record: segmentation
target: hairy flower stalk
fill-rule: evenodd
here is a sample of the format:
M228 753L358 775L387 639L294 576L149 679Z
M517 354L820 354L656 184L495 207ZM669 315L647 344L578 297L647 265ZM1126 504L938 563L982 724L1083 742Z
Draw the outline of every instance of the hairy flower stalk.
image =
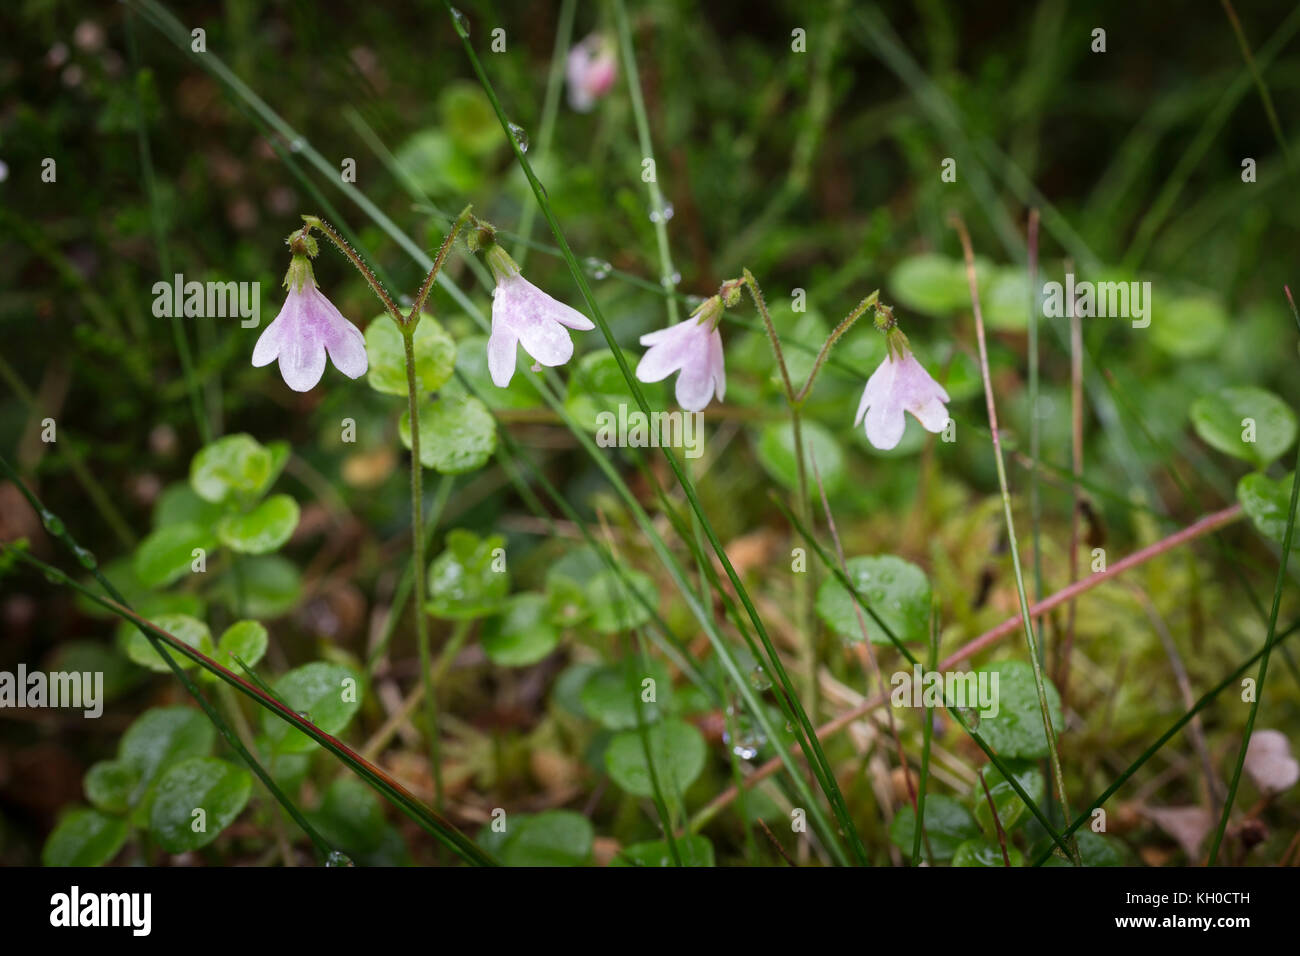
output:
M701 412L715 396L721 402L725 394L725 368L721 337L717 327L725 308L721 297L716 295L705 301L686 321L641 336L640 343L650 347L637 365L636 378L645 383L659 382L674 372L679 372L675 390L677 401L684 411Z
M255 345L251 361L254 367L263 367L278 358L280 372L286 384L295 391L306 392L318 384L325 370L327 354L339 371L355 380L367 371L368 363L363 334L359 329L345 318L317 287L310 260L317 253L316 241L301 229L288 238L293 255L284 280L288 293L281 311L262 333Z
M591 321L576 310L556 300L523 277L517 264L493 238L489 229L483 229L489 234L483 244L484 255L497 283L493 293L492 328L487 348L489 370L494 384L503 388L510 383L516 368L516 346L521 344L538 365L553 367L565 364L573 355L574 345L567 329L586 331L595 327Z
M865 433L870 443L883 451L897 446L905 430L905 413L910 413L931 433L941 433L949 420L946 404L950 399L946 391L932 378L911 353L907 338L898 327L891 310L886 306L878 306L875 324L886 335L887 355L865 385L855 419L855 425L865 422Z

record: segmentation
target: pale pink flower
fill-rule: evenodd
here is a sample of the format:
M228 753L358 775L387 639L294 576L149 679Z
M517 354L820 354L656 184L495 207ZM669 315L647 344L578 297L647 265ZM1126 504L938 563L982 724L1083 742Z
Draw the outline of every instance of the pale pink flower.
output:
M1300 763L1291 755L1289 741L1283 733L1276 730L1266 729L1253 732L1249 741L1244 762L1245 769L1262 791L1276 793L1288 789L1300 779Z
M493 293L492 329L487 348L489 370L494 384L503 388L511 382L516 366L516 346L520 343L538 364L550 367L562 365L573 356L574 345L566 328L586 331L594 328L593 323L576 310L556 300L522 277L517 266L498 246L493 245L486 256L498 283Z
M865 420L865 433L871 444L884 451L897 446L905 430L905 412L910 412L930 433L942 432L949 419L945 404L950 400L948 394L925 370L906 347L901 347L897 358L894 348L890 348L885 358L866 384L855 420L855 425Z
M291 390L307 392L320 381L325 369L327 353L337 369L350 378L358 378L367 371L368 362L363 333L342 315L317 287L308 266L305 270L291 267L288 296L280 312L261 334L253 351L252 366L263 367L278 358L281 375Z
M679 372L675 389L677 401L683 410L694 412L703 410L714 396L722 402L725 392L725 369L721 338L716 326L716 320L721 311L721 303L714 309L709 307L715 298L693 316L684 321L642 336L639 343L650 347L637 365L636 378L645 383L659 382L674 372Z
M571 48L566 63L566 75L568 90L568 100L570 107L579 112L589 112L594 106L596 101L605 95L612 86L616 77L616 61L611 46L605 38L597 34L592 34Z

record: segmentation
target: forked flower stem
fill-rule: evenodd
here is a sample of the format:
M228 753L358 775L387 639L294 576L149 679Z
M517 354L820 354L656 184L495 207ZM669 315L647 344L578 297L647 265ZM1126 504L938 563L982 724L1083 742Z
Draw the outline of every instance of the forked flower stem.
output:
M429 294L457 238L467 226L478 221L472 214L472 206L465 206L444 239L408 314L404 316L392 298L363 259L328 223L316 216L302 216L306 229L316 229L334 244L356 268L383 304L398 327L403 339L411 445L411 471L410 486L415 623L426 716L426 732L435 797L435 808L442 811L444 798L440 753L440 733L425 608L425 558L421 446L419 406L421 396L416 367L414 335Z

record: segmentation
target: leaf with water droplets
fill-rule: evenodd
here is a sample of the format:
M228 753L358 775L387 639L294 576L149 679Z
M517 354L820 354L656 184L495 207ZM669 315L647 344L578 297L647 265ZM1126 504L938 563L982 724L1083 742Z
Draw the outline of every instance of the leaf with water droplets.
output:
M846 562L848 578L854 582L855 589L902 643L927 641L929 633L931 587L925 574L919 567L893 555L853 557ZM815 607L820 618L842 638L849 641L861 641L862 633L852 596L836 577L828 577L819 588ZM861 616L871 641L877 644L892 644L887 634L865 609Z
M327 662L314 662L290 671L274 683L275 694L286 706L302 715L324 733L337 734L349 723L359 708L362 695L359 677L347 667ZM261 718L263 731L278 752L306 752L317 746L314 740L276 714L263 710Z
M149 832L162 848L172 853L189 851L208 845L242 812L251 794L252 778L248 771L218 758L196 757L174 765L159 779L149 812ZM195 813L202 809L202 817ZM203 826L195 826L201 819Z
M485 404L476 398L456 395L444 395L434 402L425 404L420 410L420 459L423 466L448 475L464 474L482 468L495 452L497 439L495 419ZM403 445L408 449L412 446L409 412L403 413L399 422L399 432Z

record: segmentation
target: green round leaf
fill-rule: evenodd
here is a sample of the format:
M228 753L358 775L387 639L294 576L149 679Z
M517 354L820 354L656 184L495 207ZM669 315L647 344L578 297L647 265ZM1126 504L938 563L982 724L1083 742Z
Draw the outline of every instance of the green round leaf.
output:
M983 777L994 803L1003 831L1010 832L1021 819L1028 808L998 768L991 764L984 768ZM1022 787L1035 804L1040 804L1045 792L1045 782L1042 774L1034 764L1020 761L1008 761L1007 766L1016 782ZM983 787L977 779L972 790L972 804L974 808L974 815L986 834L996 836L996 830Z
M205 615L205 606L201 597L193 592L181 591L170 592L147 592L132 604L134 611L145 620L156 621L159 616L170 614L179 614L200 618ZM115 631L117 645L123 652L138 630L135 624L127 620L121 620Z
M976 729L999 757L1031 760L1042 759L1048 755L1047 741L1031 663L1017 660L1003 660L978 669L975 674L987 673L990 687L998 704L998 715L981 718ZM1046 694L1053 727L1059 737L1063 727L1059 694L1049 680L1044 676ZM998 682L996 688L991 684L996 673Z
M269 619L281 616L296 606L301 596L302 588L300 574L293 563L278 555L266 555L242 559L239 564L237 581L234 573L224 573L212 590L235 614L264 619Z
M251 794L252 778L247 771L223 760L210 757L197 757L176 764L166 771L159 781L151 807L149 829L154 839L168 852L178 853L196 849L211 843L243 810Z
M1153 310L1155 314L1150 317L1152 338L1157 346L1171 355L1181 358L1187 358L1206 355L1213 351L1225 334L1228 323L1227 315L1217 299L1207 296L1191 296L1171 300L1164 307Z
M619 731L638 727L637 708L641 708L642 720L651 725L665 715L670 708L673 691L670 674L666 666L657 660L647 660L645 668L637 658L628 658L618 666L604 667L592 674L582 688L579 699L586 714L607 729ZM645 680L653 680L654 701L642 701L649 692Z
M133 570L138 580L147 587L154 588L165 587L190 572L195 559L194 550L201 549L205 555L216 548L217 540L210 526L181 523L163 526L152 532L139 544L133 559Z
M957 848L952 860L952 867L1006 867L1006 862L999 844L981 838L965 841ZM1018 867L1024 864L1023 856L1017 848L1008 843L1007 852L1012 867Z
M248 554L265 554L277 550L288 540L297 526L300 514L297 502L288 494L278 494L270 497L245 514L225 516L218 525L217 533L222 543L239 553Z
M653 580L645 573L625 568L621 574L609 569L603 569L588 580L584 589L586 602L591 614L589 625L598 632L610 634L641 626L651 619L651 609L657 607L659 594Z
M200 497L187 482L177 482L167 486L161 493L154 506L152 519L155 529L177 524L190 524L208 528L214 525L222 513L222 508Z
M471 154L480 155L490 152L505 145L505 137L492 109L490 101L477 83L461 80L444 85L439 95L438 106L443 126L455 142Z
M609 865L620 867L671 867L677 865L667 840L636 843L624 847ZM712 843L704 836L694 835L676 839L676 846L682 867L713 867L716 861Z
M1013 266L994 269L986 287L981 287L981 305L984 318L990 328L1002 331L1019 331L1027 329L1031 304L1031 293L1028 273L1024 270ZM970 293L966 289L965 295L968 302ZM965 284L964 265L961 272Z
M1290 447L1296 438L1297 427L1295 414L1284 402L1269 392L1255 387L1230 387L1200 398L1192 405L1191 416L1196 432L1205 442L1218 450L1264 469Z
M482 639L485 652L496 665L511 667L524 667L540 661L553 651L560 637L549 621L549 605L546 596L535 592L527 592L510 596L502 614L486 622Z
M901 558L891 555L853 557L846 562L848 578L854 582L855 590L903 643L928 640L931 593L929 581L921 569ZM861 641L862 632L855 609L856 601L836 577L827 577L819 588L815 606L819 617L844 640ZM862 610L862 620L873 644L892 644L888 636L867 611Z
M197 453L191 463L190 482L196 493L207 502L221 503L232 497L252 497L260 493L274 477L275 459L271 451L247 434L239 433L218 439L206 446Z
M42 852L42 864L51 867L61 866L94 867L107 863L116 855L126 841L129 830L127 822L122 818L105 815L95 809L75 809L63 816L48 838Z
M1294 472L1275 481L1260 473L1252 473L1243 477L1238 484L1237 497L1252 522L1261 533L1279 544L1283 544L1290 510L1290 501L1294 478ZM1300 527L1293 532L1291 550L1300 549ZM1300 515L1296 521L1300 525Z
M274 685L275 694L284 704L303 716L324 733L335 735L347 725L360 707L361 695L360 680L354 672L338 664L314 662L295 669L282 676ZM285 720L269 711L263 710L261 717L263 730L275 751L292 753L305 752L317 746L316 742Z
M661 790L666 801L676 803L703 770L707 754L705 740L695 726L678 719L669 719L653 725L645 731ZM605 752L604 762L611 779L624 790L636 796L649 797L654 795L640 729L616 733Z
M133 796L140 782L139 768L123 759L100 761L91 766L84 777L83 785L87 798L97 809L114 814L125 814L130 808Z
M420 459L423 466L448 475L462 474L481 468L490 459L496 448L496 422L487 406L476 398L444 395L436 401L424 404L420 411ZM403 445L409 450L411 446L409 411L403 413L399 421L399 432Z
M942 794L927 794L924 806L925 828L921 843L921 856L932 863L951 859L961 844L968 840L979 838L980 830L969 810L956 799ZM890 841L910 858L913 849L916 815L912 806L904 805L890 824Z
M801 430L805 449L811 449L812 455L805 453L804 459L809 497L816 499L819 494L812 465L814 457L827 494L833 494L841 485L844 475L843 455L838 442L825 427L813 421L803 421ZM789 421L764 426L759 439L757 451L760 462L768 474L789 490L798 490L798 476L792 425Z
M212 725L201 711L189 707L152 708L140 716L124 734L119 745L119 759L135 768L142 785L149 785L160 772L175 763L190 757L205 756L210 753L215 740L215 732Z
M484 539L465 529L453 529L446 537L445 550L434 559L428 571L429 613L441 618L463 620L487 616L496 613L501 609L509 590L509 576L504 563L504 538L495 535Z
M507 866L526 867L565 866L582 866L590 864L594 840L594 833L591 823L586 817L570 810L551 810L534 815L518 814L507 818L505 835L494 850L499 860Z
M964 263L939 254L928 253L903 259L891 272L888 281L888 288L900 304L906 308L936 316L945 316L970 307L970 294ZM976 259L977 282L982 290L986 288L990 266L986 261ZM1026 300L1022 300L1022 307L1027 307Z
M245 664L251 667L261 660L268 646L268 632L264 625L254 620L242 620L234 623L222 634L218 642L216 660L239 675L243 671L235 659L237 657Z
M1118 867L1127 865L1127 855L1121 845L1109 838L1089 830L1085 829L1074 833L1083 867ZM1043 863L1043 867L1068 867L1074 865L1062 855L1059 848L1055 848L1053 854Z
M365 866L393 866L410 864L410 852L399 831L385 820L382 802L373 789L355 776L348 775L332 782L326 790L319 809L309 815L310 821L326 841L358 864Z
M367 326L364 334L368 362L367 383L377 391L405 397L408 393L403 335L390 315L384 314L375 318ZM415 330L413 343L417 382L421 392L433 392L443 387L452 376L456 359L456 344L436 320L424 314Z
M208 628L202 621L185 614L163 614L153 618L152 622L160 629L169 633L184 643L210 656L214 650ZM134 627L126 638L124 649L127 657L135 663L159 673L171 673L171 668L140 629ZM191 659L174 650L163 651L184 669L196 666Z

